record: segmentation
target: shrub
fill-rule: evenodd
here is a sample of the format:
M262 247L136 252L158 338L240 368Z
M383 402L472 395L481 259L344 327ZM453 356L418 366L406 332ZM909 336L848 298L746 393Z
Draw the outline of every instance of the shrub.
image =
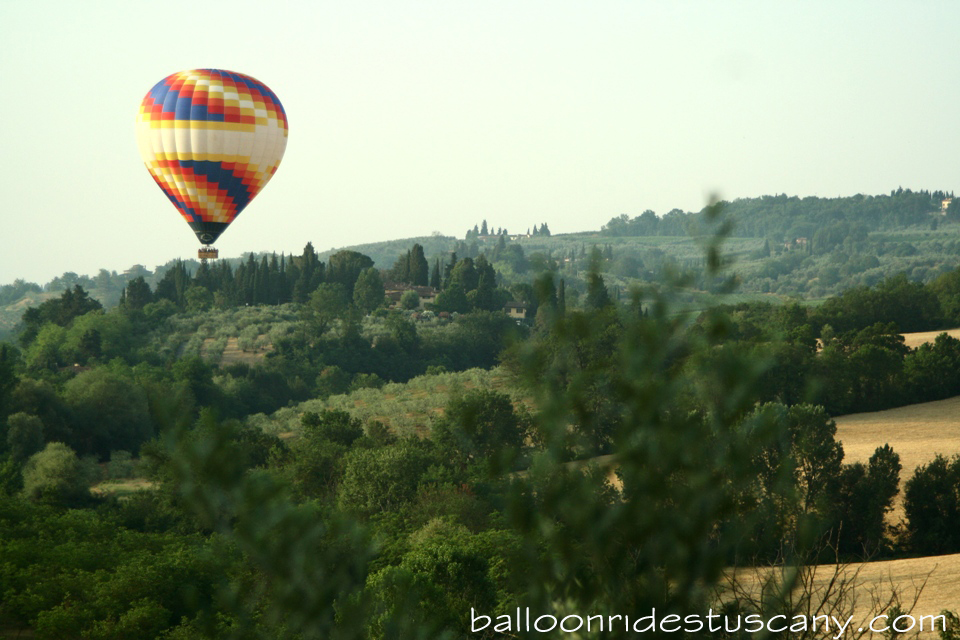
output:
M905 485L904 507L908 521L907 532L911 546L918 554L933 555L960 551L960 453L949 459L938 453L933 461L918 468Z
M76 506L89 498L89 471L73 450L63 443L50 443L40 452L30 457L23 469L24 496L31 501L48 503L64 506Z

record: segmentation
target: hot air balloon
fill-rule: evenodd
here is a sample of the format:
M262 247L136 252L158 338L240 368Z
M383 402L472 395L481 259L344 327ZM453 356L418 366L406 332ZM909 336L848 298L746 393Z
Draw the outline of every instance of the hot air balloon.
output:
M199 258L216 258L218 253L211 245L269 181L279 165L286 146L288 127L285 111L276 96L266 85L247 75L219 69L199 69L175 73L158 82L142 100L136 126L137 140L141 156L153 178L186 220L203 246L198 253Z

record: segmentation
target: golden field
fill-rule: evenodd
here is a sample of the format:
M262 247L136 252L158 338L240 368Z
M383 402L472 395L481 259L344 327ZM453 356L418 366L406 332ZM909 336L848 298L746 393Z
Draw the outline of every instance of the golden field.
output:
M902 334L905 340L906 347L915 348L925 343L934 341L939 334L946 333L952 337L960 339L960 327L955 329L931 331L925 332L906 333Z
M901 491L890 519L894 525L903 519L902 493L904 485L918 466L928 463L938 452L948 457L960 452L960 397L947 399L876 412L854 414L836 417L837 439L842 442L845 453L845 462L867 461L877 446L889 443L901 458ZM921 594L914 611L923 615L935 614L944 609L960 611L960 553L942 556L874 562L861 565L857 578L862 594L881 585L897 585L908 592L926 580L926 585ZM931 332L927 339L934 339L940 332Z

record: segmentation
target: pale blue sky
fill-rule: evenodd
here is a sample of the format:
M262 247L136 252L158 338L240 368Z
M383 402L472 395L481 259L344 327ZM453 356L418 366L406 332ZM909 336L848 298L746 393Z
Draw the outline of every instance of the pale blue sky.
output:
M207 66L251 74L271 87L285 106L291 127L286 155L274 179L216 243L225 257L263 250L299 252L308 239L319 249L441 232L457 236L483 219L516 233L544 220L555 233L597 229L615 215L700 209L712 191L728 199L776 193L828 196L884 193L896 188L957 190L960 98L960 2L724 2L504 1L366 2L69 0L0 0L0 285L21 277L42 283L66 271L91 274L196 255L197 240L142 166L133 135L139 101L153 84L172 72Z

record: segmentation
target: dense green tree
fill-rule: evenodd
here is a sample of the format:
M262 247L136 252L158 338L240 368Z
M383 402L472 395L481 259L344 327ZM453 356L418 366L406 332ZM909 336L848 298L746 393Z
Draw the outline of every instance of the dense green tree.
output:
M438 420L433 427L433 438L439 445L452 453L465 463L471 463L483 460L508 466L520 453L526 434L526 424L515 412L509 397L498 392L486 390L475 390L448 402L442 419Z
M467 297L467 293L459 282L453 281L445 289L438 294L435 305L438 310L454 313L466 313L469 309L469 302Z
M358 309L367 314L383 305L385 292L383 283L379 272L375 267L371 267L361 272L357 279L354 291L353 300Z
M181 260L177 260L170 268L166 270L161 280L157 283L155 291L155 298L159 299L161 298L169 300L175 304L179 309L184 309L186 305L186 292L189 288L191 284L191 278L185 264Z
M194 285L188 288L184 296L187 310L193 312L200 312L205 311L212 307L214 303L214 298L212 293L205 287L198 285Z
M184 384L187 391L192 398L192 405L198 407L205 407L218 406L221 400L221 394L213 382L213 367L198 356L191 356L178 359L172 366L173 381Z
M946 326L953 327L960 325L960 269L954 269L939 276L928 285L929 289L937 296ZM960 199L954 201L960 204Z
M79 374L64 386L63 397L75 415L74 440L82 453L95 453L105 460L113 450L137 451L141 444L153 437L153 429L146 395L140 387L127 377L113 372L105 367L98 367Z
M303 309L302 316L311 335L319 338L325 334L336 320L344 318L349 308L347 288L339 283L323 283L310 295L309 302Z
M19 359L19 354L13 346L8 343L0 342L0 419L4 418L9 407L9 399L17 383L18 378L15 369L16 364Z
M63 347L68 331L55 323L46 323L34 336L24 353L24 359L28 369L36 371L43 370L55 370L66 363Z
M412 310L417 309L420 305L420 297L415 290L407 290L401 295L400 302L400 308L407 310Z
M456 251L452 251L450 257L450 261L446 263L443 267L442 288L446 288L450 280L452 272L458 261Z
M903 363L904 372L911 388L910 396L916 400L936 400L948 398L960 394L960 341L944 333L938 336L933 343L924 343L905 356Z
M477 288L479 281L479 276L473 259L468 257L460 260L452 270L449 281L445 286L446 288L457 287L463 290L465 294Z
M819 327L828 323L838 332L859 330L879 322L894 323L900 332L925 331L937 328L941 323L941 313L940 302L934 292L919 283L908 282L905 275L901 273L882 282L875 287L854 287L835 297L829 299L817 308L813 318L814 324Z
M51 442L41 451L28 458L23 470L24 496L31 501L66 506L75 506L81 504L89 498L89 484L92 479L87 468L67 445L57 442Z
M322 440L334 442L348 448L364 434L361 421L354 418L344 411L326 410L320 413L306 412L301 417L301 424L304 438L317 441Z
M44 448L44 442L43 423L38 417L21 412L17 412L9 416L6 421L5 438L6 450L11 459L20 465L30 457Z
M89 313L75 319L67 329L60 351L61 360L66 364L87 364L91 361L106 360L117 358L130 358L131 350L137 343L140 337L136 335L134 322L129 315L115 310L106 313L98 311Z
M807 514L811 513L824 514L829 511L830 503L837 492L843 457L843 446L835 439L836 425L822 407L805 404L787 406L776 403L760 405L746 421L747 425L758 419L785 427L785 440L757 454L760 478L766 495L772 495L779 480L778 475L788 469L794 478L790 485L796 493L795 507L798 512L784 514L788 518L796 517L796 513Z
M600 310L612 305L612 303L602 277L598 272L592 271L587 275L587 293L585 303L586 308L592 310Z
M493 311L501 309L503 305L498 303L499 301L495 295L496 285L496 274L494 269L483 254L477 258L475 265L478 274L477 281L477 287L471 301L471 308L487 311Z
M830 384L821 384L817 401L825 406L830 413L837 415L850 412L876 410L895 406L902 402L908 392L909 386L904 370L904 357L909 351L895 325L878 323L857 331L851 331L838 335L825 345L817 358L812 361L811 368L815 377Z
M80 334L78 348L79 360L86 363L100 358L103 354L102 336L98 329L88 329Z
M353 449L346 455L344 475L338 494L338 503L341 508L360 514L369 515L387 510L395 510L415 499L421 477L431 464L438 464L437 456L426 444L411 440L403 440L394 445L372 449Z
M957 552L960 548L960 454L949 459L938 453L932 461L917 468L914 474L906 483L904 493L904 507L907 518L907 533L912 549L918 554L935 555Z
M543 359L526 365L551 380L558 388L577 391L577 402L572 408L576 413L571 423L573 427L565 444L569 448L565 455L572 456L598 455L609 452L613 437L621 423L620 411L613 401L613 378L605 373L615 368L618 345L624 329L612 309L570 312L563 317L547 314L540 317L549 324L540 327L535 344L542 350ZM504 358L508 365L516 367L513 351ZM546 437L535 423L535 439L541 441ZM519 342L513 346L522 353L523 347Z
M369 634L371 638L416 637L444 637L444 630L470 628L470 610L493 611L496 605L496 586L491 578L491 564L497 560L487 549L473 542L469 533L462 527L447 527L433 535L418 537L417 545L406 554L400 564L382 569L368 578L366 592L373 600Z
M841 475L838 494L834 502L835 513L833 527L840 553L869 557L885 546L888 527L885 522L885 515L893 509L893 501L899 491L900 458L888 444L877 448L867 464L859 463L844 465Z
M49 441L58 441L69 443L73 442L73 414L53 385L46 381L41 381L26 377L22 377L10 396L10 413L21 412L39 417L44 425L45 438Z
M301 256L297 258L289 276L287 280L293 282L291 297L294 302L306 302L311 293L322 283L326 280L325 266L319 259L311 243L308 242Z
M365 255L351 250L341 250L330 256L327 263L326 282L339 284L345 289L348 299L352 299L355 283L362 272L374 266L372 259Z
M300 438L294 442L291 451L292 455L285 467L293 487L298 494L305 497L322 499L333 498L344 472L346 452L355 441L363 436L363 431L360 421L352 418L344 412L336 411L325 411L321 413L305 412L301 418L302 433Z
M423 247L419 244L414 244L411 250L410 261L410 275L415 286L428 286L429 280L429 266L425 256Z
M143 276L138 276L130 281L124 290L122 302L123 307L130 311L137 311L142 310L145 305L153 301L153 294L149 286L146 282Z
M46 301L36 307L27 308L21 319L25 327L20 337L22 345L28 345L34 340L41 329L46 323L51 323L61 327L66 327L76 318L92 311L102 310L102 305L97 300L90 298L88 293L78 284L71 289L66 289L60 297Z

